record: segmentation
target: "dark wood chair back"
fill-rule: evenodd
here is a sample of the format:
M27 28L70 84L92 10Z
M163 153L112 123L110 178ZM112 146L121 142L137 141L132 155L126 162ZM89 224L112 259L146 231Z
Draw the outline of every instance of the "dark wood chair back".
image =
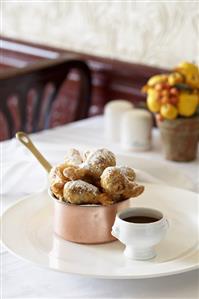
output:
M91 100L91 73L86 63L80 60L73 58L62 58L64 57L52 60L46 60L29 66L22 69L13 69L0 75L0 140L8 139L13 137L17 131L21 130L30 133L35 132L68 122L87 118ZM66 81L71 73L76 76L80 76L78 93L75 99L68 94L69 99L66 99L63 88L66 88ZM61 122L57 121L57 114L61 112L63 116ZM63 105L63 97L66 103Z

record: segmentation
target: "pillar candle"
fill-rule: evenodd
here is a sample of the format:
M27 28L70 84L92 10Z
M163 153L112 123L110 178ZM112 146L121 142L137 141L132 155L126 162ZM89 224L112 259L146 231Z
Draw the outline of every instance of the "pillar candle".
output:
M133 104L131 102L124 100L113 100L115 101L108 102L105 106L104 113L104 117L105 121L104 123L105 135L108 140L115 142L119 142L120 140L120 132L121 120L122 116L125 112L130 110L133 108Z
M151 113L143 109L133 109L123 114L121 122L121 132L120 130L121 138L121 143L123 148L127 150L138 151L146 151L150 149L151 148L152 126L153 124L152 117Z

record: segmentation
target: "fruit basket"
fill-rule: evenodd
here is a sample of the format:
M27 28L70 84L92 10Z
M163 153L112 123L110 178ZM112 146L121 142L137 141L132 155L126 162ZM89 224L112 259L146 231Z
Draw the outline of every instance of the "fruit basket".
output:
M196 65L188 62L181 62L171 73L156 75L150 78L147 83L141 90L147 94L147 106L149 110L155 114L157 124L160 129L166 159L178 161L190 161L195 159L197 154L197 145L199 138L199 70Z

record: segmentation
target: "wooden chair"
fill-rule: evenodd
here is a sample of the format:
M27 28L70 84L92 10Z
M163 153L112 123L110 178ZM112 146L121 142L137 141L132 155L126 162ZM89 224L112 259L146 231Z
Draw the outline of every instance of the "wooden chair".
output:
M89 69L85 62L73 58L69 59L64 57L52 60L46 60L29 66L22 69L16 69L0 74L0 140L8 139L13 137L17 131L21 130L28 133L35 132L45 129L71 121L79 120L87 117L90 105L91 97L91 74ZM79 86L79 90L76 99L74 99L74 94L70 95L70 89L67 95L64 91L69 73L74 70L76 71L75 76L80 75ZM61 112L62 116L61 121L57 120L57 115Z

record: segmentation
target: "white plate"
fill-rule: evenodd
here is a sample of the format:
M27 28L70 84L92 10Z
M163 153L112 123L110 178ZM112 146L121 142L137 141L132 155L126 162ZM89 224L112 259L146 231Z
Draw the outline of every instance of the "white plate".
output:
M43 193L33 195L21 200L6 210L2 217L2 239L5 246L12 252L19 257L39 265L52 269L73 274L87 275L93 277L115 279L143 278L156 277L180 273L198 268L199 247L198 240L198 195L192 192L166 186L151 184L145 184L146 190L138 199L132 201L132 206L143 206L156 208L162 210L165 214L169 221L170 227L167 236L157 247L157 257L148 261L133 261L126 258L123 254L124 247L120 242L116 241L111 243L99 245L82 245L64 241L53 234L52 225L52 202L48 199L47 191Z

